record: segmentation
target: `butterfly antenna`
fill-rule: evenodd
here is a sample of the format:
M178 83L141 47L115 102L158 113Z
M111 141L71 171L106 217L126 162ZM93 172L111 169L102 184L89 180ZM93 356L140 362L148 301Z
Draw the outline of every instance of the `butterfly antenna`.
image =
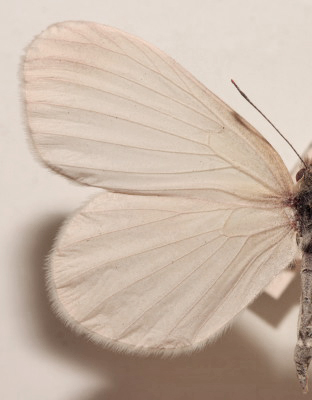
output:
M293 150L298 157L306 168L307 168L307 165L299 154L295 149L293 146L287 139L277 128L264 114L247 96L238 86L232 78L231 81L232 83L238 91L247 101L250 104L266 119L269 123L279 134L288 144Z

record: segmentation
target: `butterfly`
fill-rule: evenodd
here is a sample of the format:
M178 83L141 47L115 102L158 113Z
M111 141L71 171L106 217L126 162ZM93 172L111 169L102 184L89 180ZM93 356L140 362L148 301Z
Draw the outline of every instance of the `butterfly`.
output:
M65 22L53 25L36 37L27 50L24 61L24 93L27 120L34 147L46 165L56 172L81 184L107 189L94 197L65 223L58 236L49 262L48 285L53 307L65 322L98 343L131 352L170 354L191 351L204 345L222 331L297 255L302 253L302 304L295 358L298 376L303 389L307 390L307 369L310 361L311 321L312 316L311 209L312 172L309 162L304 162L295 185L280 156L260 133L170 57L144 41L114 28L88 22Z

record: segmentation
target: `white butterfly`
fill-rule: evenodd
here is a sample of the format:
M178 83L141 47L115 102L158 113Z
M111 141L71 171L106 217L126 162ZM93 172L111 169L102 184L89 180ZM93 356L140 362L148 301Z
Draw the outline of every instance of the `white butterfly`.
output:
M218 333L265 288L268 283L293 260L298 250L296 242L296 213L291 201L296 191L290 175L279 155L256 130L167 55L142 40L113 28L86 22L66 22L51 26L34 40L27 51L24 64L26 113L34 144L43 161L53 170L83 184L109 189L77 211L61 230L50 260L49 287L54 306L60 316L76 330L85 333L98 343L129 351L167 353L192 350L203 345Z

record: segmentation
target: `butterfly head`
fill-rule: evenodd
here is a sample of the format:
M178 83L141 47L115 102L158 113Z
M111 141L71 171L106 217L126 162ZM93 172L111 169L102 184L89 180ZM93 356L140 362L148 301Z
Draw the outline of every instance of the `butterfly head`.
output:
M298 182L304 177L306 170L306 168L301 168L296 174L296 182Z
M296 180L297 184L301 191L302 190L307 190L312 191L312 160L305 160L305 166L298 170L297 174L296 175Z

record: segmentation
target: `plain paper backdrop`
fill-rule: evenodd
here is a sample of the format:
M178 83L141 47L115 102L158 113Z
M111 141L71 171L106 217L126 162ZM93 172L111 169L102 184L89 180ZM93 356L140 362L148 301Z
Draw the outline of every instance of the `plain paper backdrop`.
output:
M77 185L43 167L36 159L27 138L23 118L20 81L20 66L24 49L34 36L50 24L65 20L88 20L114 26L143 38L170 54L208 87L258 128L279 152L289 168L296 162L295 154L272 129L241 97L229 82L232 77L258 106L268 115L301 154L312 140L312 3L307 0L260 0L157 1L95 0L86 2L75 0L11 1L1 4L1 75L0 127L1 247L0 253L1 267L0 291L1 317L0 341L1 351L1 377L0 398L8 400L169 400L273 399L295 400L303 398L296 380L293 360L300 289L297 278L277 301L264 294L235 320L231 328L213 344L194 354L171 359L147 358L125 355L100 348L71 332L53 315L46 296L44 276L44 265L55 236L64 219L98 190Z

